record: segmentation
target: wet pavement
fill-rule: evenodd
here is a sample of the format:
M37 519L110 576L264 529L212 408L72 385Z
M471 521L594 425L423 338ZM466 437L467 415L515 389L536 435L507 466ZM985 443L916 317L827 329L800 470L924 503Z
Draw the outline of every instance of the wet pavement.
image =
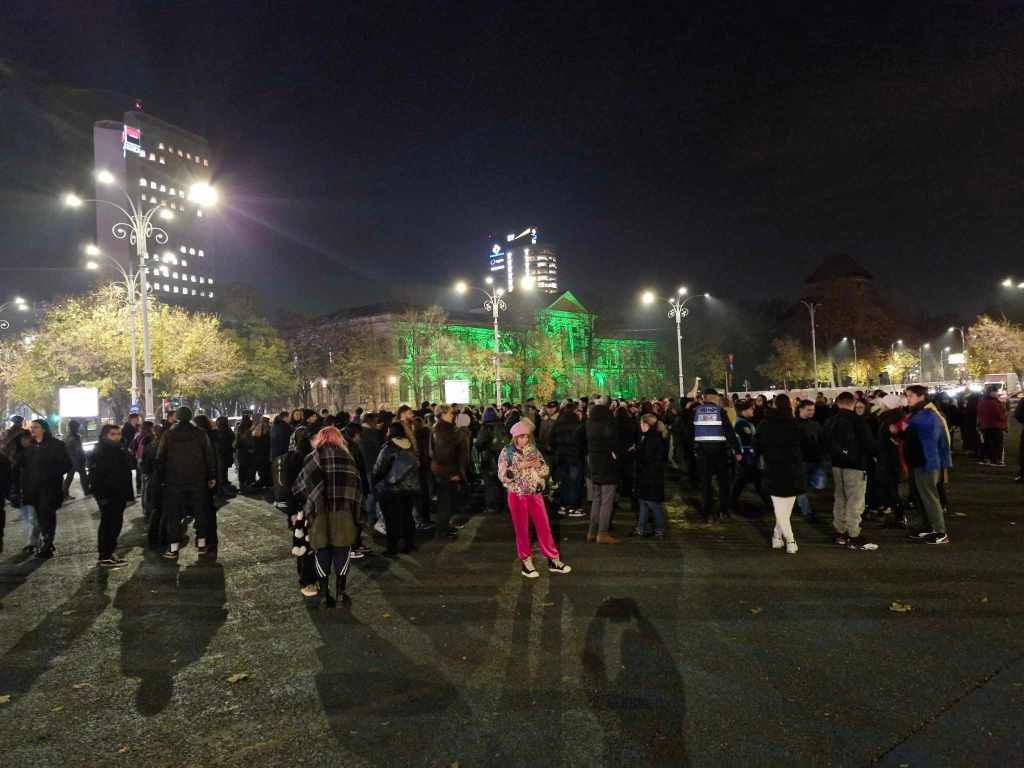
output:
M0 568L0 702L0 765L7 766L595 766L915 766L1020 765L1024 751L1024 610L1024 487L1009 482L1010 471L966 465L961 456L951 491L951 507L969 515L949 522L953 546L933 547L909 542L900 531L867 528L882 549L858 553L831 546L828 524L797 522L798 555L770 551L770 518L742 518L707 528L682 519L679 499L669 539L629 539L620 546L587 545L584 522L555 520L555 536L574 573L527 581L518 574L510 523L504 516L474 516L455 542L424 542L419 552L391 561L372 556L356 564L350 580L351 609L316 608L299 595L283 516L263 501L238 497L219 512L221 549L215 560L187 547L176 564L144 556L140 509L130 507L121 547L130 567L108 573L95 569L96 508L91 499L75 501L60 511L57 557L41 564L16 554L22 535L10 518ZM634 517L620 508L617 527L624 534ZM909 613L889 610L894 601L911 606Z

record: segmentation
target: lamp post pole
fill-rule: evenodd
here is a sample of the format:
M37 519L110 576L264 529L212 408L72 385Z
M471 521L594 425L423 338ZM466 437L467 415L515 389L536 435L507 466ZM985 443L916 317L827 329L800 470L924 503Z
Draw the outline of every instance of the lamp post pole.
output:
M100 257L114 266L122 275L128 299L130 327L130 350L131 384L130 391L131 405L135 407L139 402L138 371L137 360L137 321L138 315L137 282L141 282L141 274L133 271L133 262L129 262L127 270L115 259L107 254L102 253L96 246L90 245L86 249L87 254L92 257ZM88 270L96 270L100 267L98 262L91 260L85 265Z
M685 378L683 365L682 348L682 320L689 315L689 310L685 305L692 296L687 296L683 299L681 293L668 300L671 307L668 313L668 318L674 318L677 332L677 352L679 397L681 401L685 396Z
M483 294L485 298L483 308L492 314L493 322L495 348L494 352L495 386L496 405L500 408L501 404L501 374L500 357L501 353L500 346L501 336L499 320L499 312L507 310L507 305L503 297L506 291L502 288L494 286L493 279L489 277L485 279L489 290L473 286L469 286L464 282L456 282L455 289L457 293L464 294L471 288ZM532 286L524 281L523 288L528 291Z
M815 316L816 308L821 305L811 300L801 299L801 303L807 308L810 317L812 348L812 359L814 382L814 388L817 389L818 383L818 375L816 349L816 333Z

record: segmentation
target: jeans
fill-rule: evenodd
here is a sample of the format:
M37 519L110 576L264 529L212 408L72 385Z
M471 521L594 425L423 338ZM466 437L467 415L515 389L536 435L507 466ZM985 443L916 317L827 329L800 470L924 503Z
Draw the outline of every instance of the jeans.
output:
M926 524L931 527L931 530L944 535L946 530L942 505L939 496L937 485L939 481L940 471L931 471L921 467L916 467L912 469L916 490L922 506Z
M808 489L823 490L826 486L826 473L823 465L819 463L806 463L805 467ZM808 518L812 518L814 514L807 494L800 494L796 499L796 503L803 517Z
M833 523L836 532L858 538L860 534L866 489L866 474L865 470L833 467L833 477L835 485L833 511Z
M567 509L576 509L581 505L583 485L583 465L578 463L565 463L559 466L559 505Z
M22 529L25 533L27 546L39 547L41 543L41 534L36 513L34 507L30 505L24 505L18 509L19 517Z
M663 502L658 501L646 500L641 498L639 501L638 528L641 532L645 531L649 512L653 520L654 526L656 532L665 532L666 524Z

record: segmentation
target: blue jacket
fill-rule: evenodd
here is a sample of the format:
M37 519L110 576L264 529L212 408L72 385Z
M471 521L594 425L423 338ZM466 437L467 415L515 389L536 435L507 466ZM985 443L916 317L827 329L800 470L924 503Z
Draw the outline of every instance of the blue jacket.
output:
M907 425L908 431L912 433L912 441L917 442L916 446L909 446L906 455L908 465L912 468L923 468L929 471L940 471L952 467L951 451L945 428L939 416L931 409L923 408L913 414Z

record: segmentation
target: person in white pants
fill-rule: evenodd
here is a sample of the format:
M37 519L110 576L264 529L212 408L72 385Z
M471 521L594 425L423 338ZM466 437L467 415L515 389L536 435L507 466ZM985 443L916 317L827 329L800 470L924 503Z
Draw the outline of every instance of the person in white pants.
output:
M797 497L806 491L806 476L801 449L801 431L794 417L791 402L787 395L779 394L774 401L774 408L768 409L754 439L757 454L761 456L764 466L762 479L765 490L770 495L776 520L772 541L772 549L785 549L788 554L796 554L798 549L791 523L791 515Z

